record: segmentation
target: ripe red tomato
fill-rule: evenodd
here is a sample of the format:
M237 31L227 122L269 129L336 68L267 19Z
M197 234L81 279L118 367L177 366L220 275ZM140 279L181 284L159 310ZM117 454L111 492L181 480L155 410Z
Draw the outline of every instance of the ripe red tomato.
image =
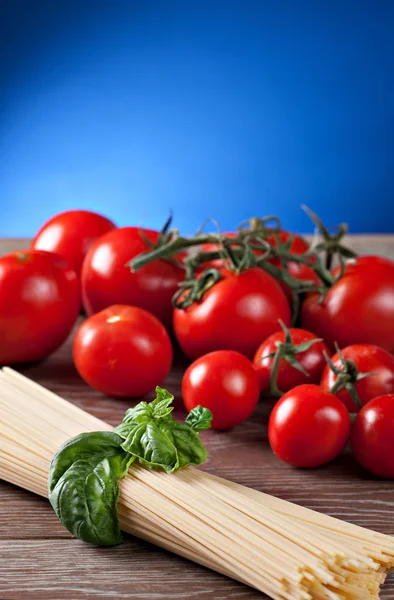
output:
M157 244L160 234L156 231L134 227L125 227L111 231L96 241L89 251L85 259L82 270L82 294L84 307L88 315L92 314L114 304L128 304L142 308L154 314L165 326L170 327L172 318L172 307L171 300L184 276L184 270L169 261L157 260L132 273L126 263L140 254L148 251L149 247L144 240L142 235L153 244Z
M280 244L285 244L292 235L292 240L288 252L297 255L304 255L309 249L309 245L301 236L285 231L280 231L279 233L268 236L266 240L269 244L276 248L278 245L278 236ZM312 268L305 264L298 263L290 260L287 265L287 270L289 275L294 278L301 281L311 281L319 285L319 278ZM280 282L281 285L287 296L290 301L292 300L292 292L290 287L284 282ZM282 270L281 262L278 257L270 260L271 264ZM311 256L308 260L312 263L314 262L314 258Z
M336 341L341 348L358 343L376 344L390 352L394 352L394 261L381 257L360 257L349 263L343 276L332 287L327 293L322 303L318 303L318 294L312 294L305 299L301 312L301 323L304 328L314 332L325 340L328 345L332 350ZM337 268L333 273L338 273Z
M331 394L322 390L319 386L311 384L304 384L296 387L284 395L274 407L269 420L268 436L273 451L282 460L296 467L314 467L327 463L336 457L345 446L350 436L351 426L350 416L346 408L338 398Z
M82 323L76 333L73 345L73 355L76 368L83 379L93 388L113 397L136 397L145 395L163 382L170 371L172 359L172 349L169 337L164 327L156 317L146 311L136 307L121 305L114 305L90 317Z
M282 358L279 363L276 381L276 384L280 391L285 392L299 385L306 383L318 383L326 363L324 356L324 352L329 352L323 341L315 341L309 348L304 351L298 352L293 352L289 349L290 359L294 358L301 366L305 370L307 374L302 372L293 366L286 360ZM260 389L263 391L270 389L270 378L274 361L274 356L268 356L278 351L278 344L285 344L285 331L278 331L266 339L260 346L257 351L254 358L254 364L260 380ZM318 339L316 335L303 329L289 328L293 348Z
M394 394L387 394L376 398L367 403L360 411L353 425L352 431L351 442L353 452L356 459L363 467L372 473L381 477L394 479Z
M198 271L202 271L208 268L214 268L219 269L223 267L223 263L222 259L212 259L214 260L204 262L200 267ZM212 252L217 251L221 249L221 245L214 243L206 243L201 246L201 252ZM233 238L237 236L237 233L233 232L227 232L221 235L226 238Z
M355 390L362 405L379 396L386 394L394 393L394 357L388 352L377 346L366 344L354 344L341 350L343 357L354 364L360 374L365 373L373 373L372 375L358 380L355 384ZM354 401L346 388L343 388L334 394L343 402L350 412L359 412L360 408ZM337 376L326 364L321 381L321 387L329 392L337 380ZM338 354L335 354L331 359L334 365L339 369L343 369L342 363Z
M25 250L27 251L14 252L0 258L0 364L13 364L41 360L53 352L65 341L77 319L80 307L80 294L76 273L63 258L55 254L36 250Z
M256 267L237 275L230 271L222 269L222 278L202 296L202 300L187 307L174 309L174 328L176 336L183 350L192 360L215 350L235 350L252 358L261 341L279 329L278 319L289 325L291 317L289 305L283 292L274 278L260 268Z
M198 359L189 366L184 375L182 383L182 394L187 411L191 410L200 404L211 410L213 417L211 427L220 430L229 429L240 424L250 416L258 403L259 395L259 386L258 377L251 362L242 354L232 351L217 351L208 354Z
M59 214L53 217L44 224L33 239L31 246L32 248L56 253L62 256L74 269L79 276L85 256L92 244L100 237L116 227L114 223L105 217L97 213L85 210L71 210Z

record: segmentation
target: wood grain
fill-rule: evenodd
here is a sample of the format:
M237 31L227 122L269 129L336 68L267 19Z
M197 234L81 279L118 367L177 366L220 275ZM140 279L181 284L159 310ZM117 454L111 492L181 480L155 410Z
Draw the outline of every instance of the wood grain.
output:
M90 547L72 538L57 520L47 501L2 481L0 488L0 599L5 600L42 600L104 598L163 599L255 599L264 597L255 591L199 566L129 536L124 545L112 549ZM270 451L267 440L267 425L270 403L265 400L249 421L229 432L206 432L202 435L211 455L204 468L213 473L328 514L390 534L394 534L394 488L392 482L379 480L369 475L357 466L348 450L334 462L321 469L304 471L293 469L278 461ZM25 374L93 414L115 425L120 421L129 402L106 398L88 388L79 377L72 363L70 338L64 347L43 363L23 369ZM184 416L180 392L181 376L188 361L178 353L175 365L165 385L176 397L176 417ZM351 243L365 254L371 247L375 252L394 257L394 237L365 239L360 237ZM390 579L380 597L385 600L394 599L394 580ZM20 246L11 242L0 246L6 250Z

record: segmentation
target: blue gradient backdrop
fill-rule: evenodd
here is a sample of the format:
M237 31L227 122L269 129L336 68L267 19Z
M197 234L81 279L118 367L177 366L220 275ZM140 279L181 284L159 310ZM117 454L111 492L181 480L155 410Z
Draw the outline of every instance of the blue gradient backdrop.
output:
M186 233L192 232L208 214L217 218L225 231L249 215L278 213L286 226L302 231L308 230L308 219L298 208L304 202L314 209L330 224L348 219L353 231L394 232L394 1L232 1L77 0L0 0L0 235L30 235L54 212L76 207L95 208L113 217L120 224L143 224L159 227L172 208L176 216L176 224Z

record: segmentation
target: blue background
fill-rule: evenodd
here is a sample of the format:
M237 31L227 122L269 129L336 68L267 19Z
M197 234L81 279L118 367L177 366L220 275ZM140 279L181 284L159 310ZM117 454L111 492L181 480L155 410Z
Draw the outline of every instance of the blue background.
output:
M190 234L208 214L217 218L225 231L252 214L278 213L287 227L306 232L310 223L298 206L305 202L331 225L347 219L353 231L394 231L394 1L232 1L76 0L0 0L0 235L30 235L54 212L77 207L96 209L113 217L118 224L142 224L159 227L173 209L178 227Z

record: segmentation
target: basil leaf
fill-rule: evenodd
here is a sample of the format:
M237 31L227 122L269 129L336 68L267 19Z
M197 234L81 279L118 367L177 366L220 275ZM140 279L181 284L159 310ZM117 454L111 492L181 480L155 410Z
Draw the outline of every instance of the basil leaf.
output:
M190 426L193 430L197 432L211 428L212 414L210 410L199 405L193 409L188 415L185 421L186 424Z
M160 428L166 432L168 438L171 439L174 446L176 448L178 460L178 466L171 471L191 465L198 465L202 463L206 460L208 453L197 433L189 426L185 424L179 423L174 420L173 422L160 424Z
M74 535L85 542L101 545L114 545L122 542L117 513L117 505L119 493L119 480L125 476L131 463L136 458L121 448L122 438L114 432L95 432L81 434L67 441L55 455L51 462L49 478L49 499L58 517L66 528Z
M140 463L151 468L163 468L167 473L171 473L179 468L178 455L177 450L173 443L171 436L169 436L167 431L162 431L158 423L153 420L148 423L135 423L135 425L129 425L129 432L127 438L122 444L123 449L138 458Z
M185 424L177 423L170 412L174 409L170 406L173 401L174 397L162 388L156 387L157 398L151 403L141 402L133 408L128 410L122 424L117 427L115 431L123 438L122 447L125 451L135 456L141 464L150 468L162 468L168 473L172 473L180 468L190 465L199 465L207 459L207 453L198 435L198 431L209 428L213 416L209 410L199 406L192 410L186 419Z
M127 429L123 425L132 424L136 422L148 422L152 419L161 419L166 417L171 413L173 409L170 405L175 397L165 390L157 386L156 391L157 396L156 399L149 403L141 402L134 407L127 410L122 423L114 430L120 435L125 438L124 433Z

